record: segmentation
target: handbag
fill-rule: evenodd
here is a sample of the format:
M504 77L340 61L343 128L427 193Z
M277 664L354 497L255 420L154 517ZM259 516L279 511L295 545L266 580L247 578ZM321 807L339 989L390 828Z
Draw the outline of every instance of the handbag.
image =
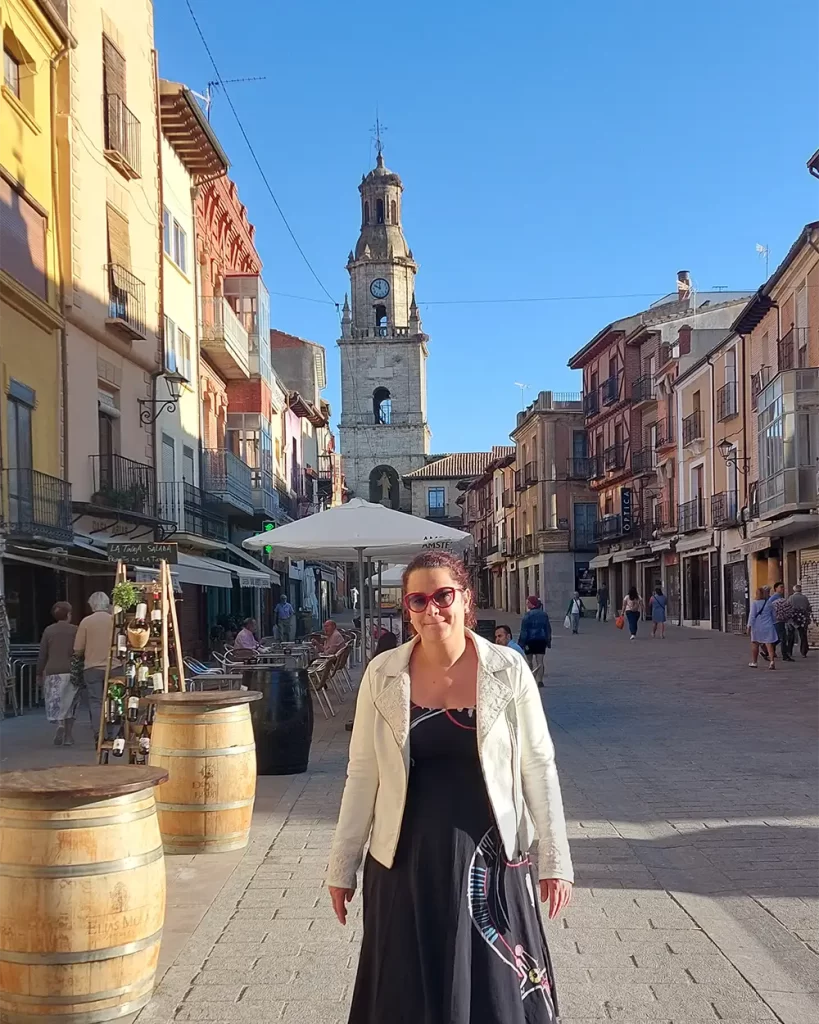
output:
M571 628L571 622L570 618L567 614L563 621L564 628L569 629Z
M625 622L623 615L618 615L615 620L615 624L617 628L621 630L624 628Z

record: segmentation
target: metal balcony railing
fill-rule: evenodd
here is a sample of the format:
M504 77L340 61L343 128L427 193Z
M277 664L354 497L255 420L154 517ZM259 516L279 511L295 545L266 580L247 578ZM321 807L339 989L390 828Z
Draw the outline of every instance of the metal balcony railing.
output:
M711 496L711 517L712 525L716 528L723 528L738 524L738 496L736 492L723 491Z
M523 470L516 470L514 476L515 491L519 492L525 490L527 486L525 482L524 474Z
M145 339L146 332L145 284L127 269L117 264L112 263L106 266L108 290L108 323L119 330L132 340Z
M735 381L728 382L717 391L717 419L721 422L734 417L738 414L737 385Z
M613 471L624 467L624 445L612 445L604 450L603 457L604 467L606 471Z
M632 453L631 460L632 472L636 475L642 475L654 472L656 465L656 453L654 449L650 447L646 447L636 452Z
M686 446L694 442L703 438L702 416L700 410L696 410L682 420L682 425L683 445Z
M523 540L522 551L524 555L530 554L534 552L534 541L535 539L533 534L527 534L521 539Z
M513 508L515 504L514 490L508 489L503 491L502 500L502 508Z
M274 481L274 488L277 492L279 509L285 512L291 519L295 519L297 513L296 502L293 496L284 481L277 478Z
M251 468L235 454L226 449L203 449L202 454L202 475L204 490L215 499L249 513L253 512Z
M622 536L622 518L620 514L610 514L603 517L595 522L594 527L593 534L595 541L603 541L618 538Z
M612 375L602 382L601 389L602 404L607 405L614 404L619 398L619 390L621 374L617 373Z
M674 358L674 346L668 343L663 343L659 345L658 352L658 368L664 366Z
M806 368L808 361L808 327L792 327L783 338L777 342L777 362L779 373L786 370Z
M141 123L116 92L104 95L104 112L105 150L106 156L120 168L129 177L133 178L141 176Z
M446 505L428 505L426 514L426 518L431 519L442 519L447 517L447 509Z
M676 507L673 502L658 502L654 507L651 519L652 526L656 531L670 530L674 529L676 522Z
M644 375L636 380L632 385L631 394L632 402L636 404L649 402L655 400L655 394L654 379L652 375Z
M679 532L684 533L696 531L705 527L703 503L702 496L698 497L687 502L683 503L678 506L678 514Z
M528 462L524 467L524 485L528 487L537 483L538 479L537 464L534 462Z
M596 389L583 396L583 410L585 418L590 418L597 415L600 407L599 398L599 390Z
M514 547L513 543L510 538L504 537L501 538L500 549L500 553L505 556L509 556L513 553Z
M674 445L676 442L675 437L674 422L672 418L658 420L655 446L657 450Z
M159 498L158 509L159 517L176 524L177 531L218 541L226 542L228 538L227 521L219 514L216 504L203 490L186 481L167 481L159 484Z
M116 454L91 456L93 484L92 504L102 507L137 514L151 518L157 518L157 504L153 468L149 466Z
M588 457L588 480L594 480L602 478L605 476L603 453Z
M71 498L71 485L66 481L32 469L3 469L2 491L7 495L6 529L10 535L26 538L42 537L51 540L70 543L73 536ZM3 510L0 504L0 519Z
M591 457L574 457L567 460L567 477L570 479L577 479L584 480L589 478Z

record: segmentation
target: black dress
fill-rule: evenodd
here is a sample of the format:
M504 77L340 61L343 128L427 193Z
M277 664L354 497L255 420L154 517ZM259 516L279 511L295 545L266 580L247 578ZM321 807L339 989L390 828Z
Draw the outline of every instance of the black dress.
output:
M478 754L474 709L451 711L411 708L411 768L402 828L393 867L389 870L368 855L365 863L363 884L364 934L349 1024L555 1024L559 1020L552 967L537 904L538 884L528 855L507 861L487 796Z

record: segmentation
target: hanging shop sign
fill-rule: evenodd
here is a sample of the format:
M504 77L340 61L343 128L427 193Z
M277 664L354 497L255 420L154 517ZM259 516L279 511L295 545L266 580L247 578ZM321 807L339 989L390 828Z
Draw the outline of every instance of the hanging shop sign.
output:
M621 490L621 527L624 536L630 536L633 527L632 512L632 489L624 486Z
M121 561L129 565L150 566L158 566L163 561L176 565L178 561L178 545L174 542L114 542L107 545L107 560L112 561Z

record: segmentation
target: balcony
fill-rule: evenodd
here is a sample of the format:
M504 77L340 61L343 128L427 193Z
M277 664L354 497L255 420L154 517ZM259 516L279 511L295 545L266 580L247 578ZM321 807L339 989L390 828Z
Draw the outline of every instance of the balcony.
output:
M502 508L511 508L515 507L515 498L513 489L503 490L502 499Z
M227 522L219 513L217 504L201 489L186 481L167 481L159 484L159 518L175 523L177 532L191 535L219 542L226 542L228 538Z
M583 410L585 418L591 418L595 416L599 413L600 406L599 399L599 390L596 389L583 396Z
M297 513L296 502L285 482L277 478L274 481L274 488L277 494L278 504L279 509L292 519L296 519Z
M567 479L586 480L590 478L590 464L594 458L584 457L567 459Z
M678 506L678 513L679 533L685 533L697 531L705 528L704 510L702 497L699 496L694 499Z
M242 512L248 515L254 515L254 507L251 481L252 469L236 455L225 449L205 449L202 453L202 474L203 488L213 500L219 504L223 514Z
M618 373L611 376L604 380L600 388L603 405L610 405L618 401L621 375Z
M528 462L524 467L524 484L527 488L539 482L538 481L537 463L533 462Z
M660 502L654 505L651 520L653 530L659 533L666 531L673 531L676 526L676 507L673 502Z
M738 496L736 492L723 491L711 496L711 520L713 527L719 529L738 525Z
M117 94L111 93L104 97L104 142L106 158L127 178L133 179L141 176L141 126L139 121Z
M525 481L523 470L516 470L514 476L514 484L516 492L520 492L526 489L528 485Z
M514 542L509 538L502 536L500 546L500 552L503 556L508 557L512 555L514 550Z
M71 485L66 481L32 469L8 469L2 471L2 491L7 495L7 514L0 517L5 519L7 532L12 538L39 539L61 543L70 543L73 536L71 498Z
M605 475L603 453L588 457L588 474L587 479L592 480L603 479Z
M446 504L441 505L428 505L426 510L425 517L431 520L440 520L448 518Z
M222 376L230 381L250 377L249 340L247 332L234 312L228 301L223 296L215 296L201 298L200 325L200 347Z
M675 358L673 345L668 343L661 343L658 349L658 369L664 367Z
M782 469L769 477L758 481L757 493L760 518L767 519L785 512L809 511L817 507L817 469L815 465Z
M624 468L625 463L624 458L624 446L621 444L616 444L605 449L603 453L603 462L605 470L609 472L618 470Z
M789 370L806 368L808 364L808 328L804 327L797 328L793 327L777 344L777 362L778 372Z
M528 555L533 553L535 548L535 538L533 534L526 534L522 539L522 555Z
M271 476L251 467L251 498L255 514L264 517L273 517L278 509L278 497L272 484Z
M682 438L684 446L688 446L699 440L703 439L703 431L701 410L696 410L682 420Z
M632 453L631 462L632 473L636 476L650 474L654 472L656 468L656 453L654 449L650 447L646 447L636 452Z
M632 404L639 405L652 402L656 400L654 379L652 375L646 375L639 378L632 384L631 394Z
M655 450L659 451L663 449L673 447L676 443L673 418L658 420L655 444Z
M594 526L593 535L595 541L599 542L611 540L622 537L623 533L622 526L622 518L620 514L612 514L604 516L595 522Z
M727 383L717 391L717 420L720 422L730 419L738 415L737 383L732 381Z
M106 324L129 341L143 340L147 337L145 303L145 284L127 269L117 264L107 264L106 269L108 292L108 310Z
M158 514L153 467L135 461L116 454L91 456L93 481L91 504L97 507L156 520Z

